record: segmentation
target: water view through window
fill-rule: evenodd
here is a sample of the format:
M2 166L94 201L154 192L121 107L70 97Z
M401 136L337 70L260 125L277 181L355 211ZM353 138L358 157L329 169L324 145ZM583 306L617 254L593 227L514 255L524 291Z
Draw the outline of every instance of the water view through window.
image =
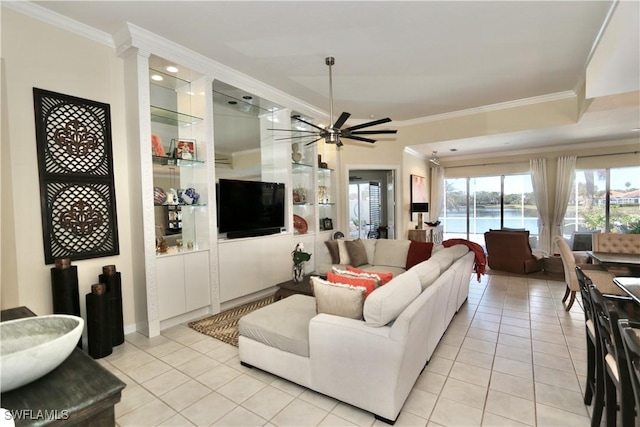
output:
M484 246L484 233L492 229L510 228L530 230L532 247L536 244L539 230L538 223L538 216L530 174L517 175L445 179L445 205L441 216L444 228L445 238L464 238L478 243Z

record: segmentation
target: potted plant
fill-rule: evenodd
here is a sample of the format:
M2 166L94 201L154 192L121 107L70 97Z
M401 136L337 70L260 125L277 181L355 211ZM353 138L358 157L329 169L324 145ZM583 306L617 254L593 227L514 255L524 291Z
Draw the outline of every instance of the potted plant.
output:
M293 268L292 272L293 274L293 282L297 283L301 282L304 276L304 263L310 260L311 254L304 251L304 247L303 243L298 243L295 248L292 252Z

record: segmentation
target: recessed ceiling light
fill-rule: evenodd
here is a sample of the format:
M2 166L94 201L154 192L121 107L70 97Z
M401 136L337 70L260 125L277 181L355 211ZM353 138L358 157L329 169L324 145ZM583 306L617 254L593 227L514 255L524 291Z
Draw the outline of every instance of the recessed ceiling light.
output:
M173 66L167 66L166 69L166 71L173 73L176 73L180 70L177 67Z
M162 81L163 79L163 77L159 75L155 74L151 76L151 79L155 81Z
M232 105L236 105L237 103L237 101L231 100L232 101L228 101L228 104Z
M253 97L249 95L244 95L242 98L246 100L250 100L254 98Z
M456 152L459 150L456 148L451 148L450 151L452 152Z

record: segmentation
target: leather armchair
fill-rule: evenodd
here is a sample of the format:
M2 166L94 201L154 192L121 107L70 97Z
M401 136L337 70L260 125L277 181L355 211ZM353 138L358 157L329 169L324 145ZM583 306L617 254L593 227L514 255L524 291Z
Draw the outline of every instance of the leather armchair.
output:
M534 256L529 241L529 231L517 231L491 230L484 233L488 260L488 265L492 269L510 272L518 274L526 274L542 270L542 264L540 260Z

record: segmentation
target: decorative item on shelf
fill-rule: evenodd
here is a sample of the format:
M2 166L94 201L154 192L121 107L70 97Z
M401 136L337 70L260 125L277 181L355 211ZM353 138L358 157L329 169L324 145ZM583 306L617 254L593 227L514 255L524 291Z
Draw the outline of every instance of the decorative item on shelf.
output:
M438 220L434 222L425 222L426 225L433 227L435 227L441 224L441 221Z
M181 239L177 239L176 242L176 244L178 252L182 252L183 248L183 240Z
M301 187L297 187L293 189L293 199L294 203L306 203L307 199L306 195L307 191L306 188Z
M190 240L188 241L187 242L187 249L189 250L193 250L194 248L194 242Z
M317 160L317 165L320 169L322 162L322 155L320 154L317 155L318 161Z
M185 190L181 188L180 188L177 190L178 204L186 204L183 198L183 197Z
M304 263L310 260L311 254L304 251L304 243L298 243L292 253L293 265L292 274L294 283L299 283L303 280L304 274Z
M328 218L323 218L321 221L321 226L323 230L333 230L333 226L332 219L327 217Z
M167 200L167 193L160 187L155 186L157 187L154 187L154 204L156 205L160 205L164 204Z
M151 137L152 155L154 156L165 157L166 154L164 150L160 136L152 133Z
M299 145L298 143L294 143L293 145L292 143L292 159L295 163L299 163L300 162L302 158L302 154L299 151Z
M161 236L158 240L157 238L157 252L163 254L168 252L169 245L167 241L162 237Z
M328 204L329 202L329 194L327 186L322 185L318 187L318 201L319 203Z
M172 139L171 146L170 150L174 158L186 160L197 160L196 143L196 139Z
M294 214L293 217L294 222L293 220L294 229L296 234L306 234L308 230L308 225L305 219L298 215Z
M175 205L179 204L177 191L173 188L170 188L166 195L166 204L169 205Z
M184 203L188 205L197 204L200 196L196 191L194 188L187 188L184 192L182 196Z

